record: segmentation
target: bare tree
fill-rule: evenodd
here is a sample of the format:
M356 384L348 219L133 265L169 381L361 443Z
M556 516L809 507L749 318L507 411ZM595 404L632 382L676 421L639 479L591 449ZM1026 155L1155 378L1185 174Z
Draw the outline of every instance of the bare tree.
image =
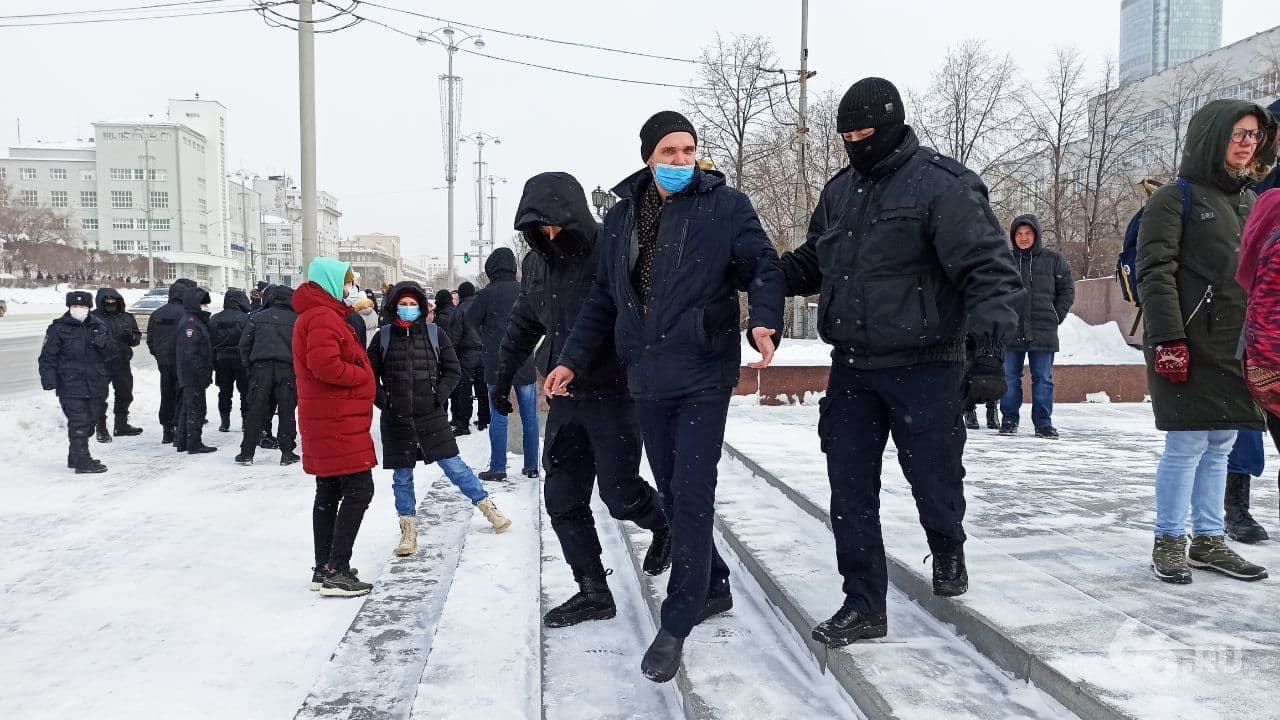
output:
M0 179L0 237L12 240L22 239L36 244L51 243L71 244L79 238L79 232L71 226L71 215L46 206L33 207L20 204L12 198L11 188Z
M1158 179L1168 181L1176 177L1184 148L1186 130L1191 118L1198 109L1216 97L1217 92L1227 81L1228 74L1227 67L1221 63L1198 64L1190 61L1171 69L1171 81L1164 91L1154 98L1155 110L1149 113L1150 121L1142 123L1148 127L1167 126L1172 132L1167 142L1161 143L1156 153L1158 157Z
M1087 81L1084 76L1085 64L1077 49L1058 48L1054 64L1046 73L1042 83L1028 87L1019 99L1026 128L1025 133L1035 164L1040 166L1027 178L1025 173L1017 173L1024 183L1029 182L1035 209L1039 215L1047 244L1062 245L1075 239L1068 219L1072 204L1072 189L1069 181L1071 148L1088 130Z

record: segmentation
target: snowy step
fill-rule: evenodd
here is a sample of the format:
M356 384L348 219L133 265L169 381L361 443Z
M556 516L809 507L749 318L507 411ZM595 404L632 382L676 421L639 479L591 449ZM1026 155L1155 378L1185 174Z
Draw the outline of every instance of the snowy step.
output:
M450 590L474 512L472 506L448 481L438 477L419 504L419 551L414 557L394 558L383 572L299 711L296 718L407 718L432 646L433 635ZM366 531L369 524L384 518L365 517ZM350 602L334 598L328 602Z
M734 596L734 608L729 613L709 619L694 629L685 643L682 668L674 680L684 700L684 717L694 719L718 718L722 720L804 718L857 718L861 716L850 698L830 676L825 675L800 638L767 599L764 592L727 544L717 537L717 547L731 571L730 583ZM669 571L655 578L644 574L641 565L651 534L629 523L617 523L629 548L633 575L639 579L656 628Z
M838 609L843 600L832 537L827 527L739 461L727 458L721 462L721 479L717 489L717 527L815 656L823 662L869 718L929 719L942 717L999 720L1029 718L1069 718L1074 716L1046 694L1006 673L892 586L888 596L889 636L884 640L858 643L832 651L809 637L812 627Z
M644 678L639 669L640 659L656 631L639 584L632 573L626 547L616 523L609 519L608 510L597 500L593 507L603 552L602 564L616 571L608 578L618 613L613 620L583 623L569 628L542 628L542 703L544 720L666 720L682 715L679 696L671 684L657 685ZM578 590L545 511L542 520L542 613L570 598Z
M477 511L471 515L469 532L436 632L427 664L418 686L411 717L420 720L443 718L493 720L500 718L540 718L540 566L541 546L539 481L522 480L509 483L492 483L487 486L496 505L512 520L512 527L498 535Z

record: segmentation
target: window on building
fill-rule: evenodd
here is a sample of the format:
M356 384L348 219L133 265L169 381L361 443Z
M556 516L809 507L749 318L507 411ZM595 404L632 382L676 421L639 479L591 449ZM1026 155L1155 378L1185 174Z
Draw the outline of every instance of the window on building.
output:
M80 205L84 208L97 208L97 195L96 191L80 191Z
M170 264L166 266L164 274L164 278L171 281L177 279L177 269L176 265Z
M68 198L68 192L64 190L55 190L50 192L50 203L52 207L59 208L64 208L69 207Z
M150 180L157 182L167 182L167 169L149 169Z
M81 228L85 230L99 230L99 222L97 218L83 218L81 221Z
M281 252L292 252L292 243L281 243Z
M152 191L150 195L152 208L169 208L169 193L166 191Z
M112 224L112 228L116 230L134 230L134 220L131 218L113 218Z
M200 198L198 201L200 211L204 213L208 213L207 202L204 198Z
M67 230L70 229L70 219L65 217L61 218L57 218L54 222L54 227L57 229Z
M38 200L38 191L34 190L22 190L20 193L20 197L19 204L28 207L37 207L39 203Z
M117 209L128 209L133 207L133 195L132 191L125 191L111 190L112 202L112 208Z
M282 228L280 231L280 237L292 237L292 232L291 228Z
M125 168L110 168L110 177L112 181L127 180L132 180L132 173L131 169Z
M199 230L200 234L204 235L208 235L208 224L199 224Z
M67 172L65 168L50 168L49 173L51 180L68 180Z
M171 251L171 243L164 241L154 241L153 244L153 250L156 252L166 252Z
M151 221L151 229L154 231L169 231L171 228L171 220L168 218L153 218Z
M95 181L96 176L94 170L81 170L80 175L81 181L86 182L90 182Z
M36 168L29 168L25 167L20 169L20 178L23 180L28 180L33 181L37 179L37 172Z
M276 243L267 243L267 252L279 252L279 245Z
M3 166L0 166L0 180L4 180L7 179L7 168Z
M114 250L117 252L133 252L135 247L134 241L128 240L120 240L118 239L113 241Z

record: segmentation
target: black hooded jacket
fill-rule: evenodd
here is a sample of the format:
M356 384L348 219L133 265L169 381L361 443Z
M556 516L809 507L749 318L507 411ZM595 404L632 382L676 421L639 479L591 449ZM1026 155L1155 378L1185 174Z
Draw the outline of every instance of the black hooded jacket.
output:
M474 304L467 309L467 321L479 331L483 343L485 382L492 385L498 384L498 371L501 360L500 351L512 311L521 292L521 285L516 276L516 259L513 251L504 247L496 249L486 261L485 271L490 283L476 294ZM531 361L527 361L512 373L510 379L514 386L532 384L536 379Z
M293 290L286 286L271 286L264 295L264 308L249 315L239 342L239 351L242 362L247 369L255 362L266 361L288 364L291 368L293 363L292 344L293 329L298 316L292 307Z
M105 287L98 289L95 299L95 309L90 313L103 321L110 330L111 337L117 345L119 359L126 366L133 356L133 348L140 344L142 336L134 316L126 310L126 304L121 294L113 288ZM115 300L109 307L108 300Z
M224 308L221 312L214 314L210 320L211 339L216 361L240 361L239 344L249 316L251 303L246 293L241 289L228 290L224 297Z
M150 316L147 323L146 340L150 352L155 358L159 366L172 366L176 363L175 354L175 344L178 325L185 314L183 304L185 289L197 287L196 282L180 277L169 286L169 299L167 304L155 310Z
M208 325L208 316L201 306L211 303L209 294L199 287L186 289L183 300L185 314L177 328L175 344L176 370L179 388L205 388L212 384L213 366L213 354Z
M514 371L526 363L541 339L535 360L536 368L543 375L549 374L572 331L575 320L595 280L598 263L597 243L598 225L588 208L583 188L570 174L554 172L537 175L526 183L514 224L532 249L524 261L523 291L513 310L500 351L499 385L509 384ZM611 334L576 373L569 390L576 397L614 397L627 394L626 371L616 352L613 338ZM557 226L562 229L552 242L540 230L543 225Z
M440 290L435 297L435 324L449 335L453 347L463 368L471 368L483 362L483 341L478 331L461 308L453 304L451 292L447 290Z
M56 390L58 397L75 398L107 398L112 368L118 361L118 344L111 339L109 326L97 316L90 314L84 322L76 321L68 312L53 321L47 330L38 360L38 366L42 387L46 390Z
M1065 258L1058 252L1043 247L1040 227L1036 215L1027 214L1015 218L1010 227L1009 233L1011 249L1025 292L1016 307L1018 314L1018 332L1006 345L1006 349L1018 351L1040 351L1057 352L1059 348L1058 327L1066 318L1074 302L1075 293L1071 270ZM1035 242L1029 250L1019 249L1014 241L1015 232L1022 226L1029 226L1035 234Z
M1256 194L1260 196L1265 192L1280 188L1280 162L1278 162L1267 177L1253 188ZM1280 98L1266 109L1277 121L1280 121Z

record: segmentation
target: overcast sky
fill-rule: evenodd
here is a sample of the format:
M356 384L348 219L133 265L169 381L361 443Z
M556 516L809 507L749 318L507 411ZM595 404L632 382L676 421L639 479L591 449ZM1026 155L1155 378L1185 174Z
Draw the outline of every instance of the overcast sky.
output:
M6 69L0 91L0 144L15 145L20 116L23 142L90 137L92 121L164 114L168 97L217 99L228 108L228 169L298 174L296 34L267 26L254 12L191 18L0 30L0 65ZM446 52L367 23L317 38L319 185L341 199L343 236L374 231L402 235L405 255L444 253L447 193L431 189L444 184L437 77L445 72ZM1029 0L923 0L894 3L812 0L810 42L815 89L842 91L861 76L881 75L904 87L922 88L949 45L973 36L1014 57L1028 75L1039 76L1057 46L1076 46L1095 64L1118 50L1120 0L1033 2ZM587 189L611 185L640 167L638 127L649 114L679 105L681 91L580 78L458 54L455 72L464 78L463 131L497 134L502 145L485 147L490 172L510 180L498 188L498 239L507 238L523 180L540 171L561 170L574 174ZM693 57L717 34L758 33L770 36L785 67L798 67L800 20L799 0L705 0L695 3L622 2L376 0L379 4L507 30L670 56ZM584 72L679 84L693 81L696 67L485 33L486 53ZM1225 0L1224 45L1280 24L1280 2ZM456 235L459 251L475 236L473 146L463 145L459 161ZM164 0L2 0L0 15L149 5ZM438 23L364 5L358 11L409 32L434 30ZM245 0L215 0L209 7L239 7Z

